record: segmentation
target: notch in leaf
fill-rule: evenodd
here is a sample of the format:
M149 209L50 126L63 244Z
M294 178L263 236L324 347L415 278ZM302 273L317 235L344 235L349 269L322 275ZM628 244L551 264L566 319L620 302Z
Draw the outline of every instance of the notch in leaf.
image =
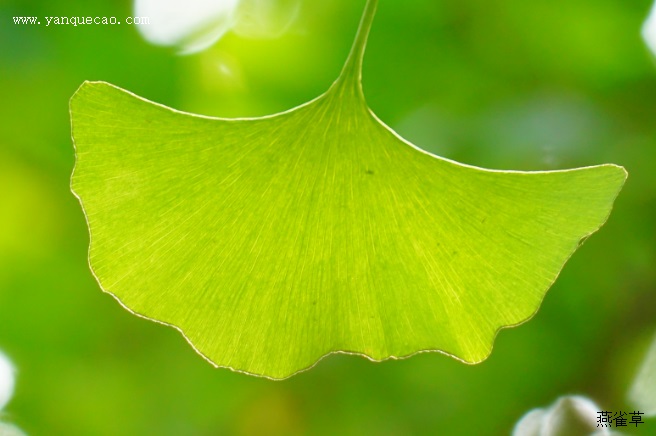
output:
M374 360L405 357L421 351L439 351L469 363L481 362L489 355L497 330L527 321L537 310L545 294L580 242L604 224L627 175L621 166L607 165L552 172L493 171L464 165L427 153L400 138L367 108L360 81L363 54L377 2L368 1L353 49L340 76L327 92L311 102L281 114L253 119L218 119L180 112L148 101L104 82L85 82L71 99L71 119L77 159L71 187L82 203L90 230L90 265L102 289L116 297L132 313L176 327L200 354L216 366L279 379L312 366L323 356L337 351L364 355Z

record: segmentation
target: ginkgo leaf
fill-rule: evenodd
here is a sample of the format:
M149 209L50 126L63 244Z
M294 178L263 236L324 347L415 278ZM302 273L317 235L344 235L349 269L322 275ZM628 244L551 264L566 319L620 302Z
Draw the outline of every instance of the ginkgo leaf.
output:
M584 239L604 224L627 173L615 164L551 172L494 171L464 165L423 152L395 134L368 109L360 86L361 59L377 1L369 1L352 52L340 77L326 93L311 102L281 114L254 119L218 119L180 112L148 101L104 82L84 83L70 101L77 162L71 185L83 206L91 233L90 265L102 288L134 313L178 328L198 352L217 366L280 379L313 365L324 355L334 352L358 353L375 360L408 356L421 351L437 350L473 364L488 357L497 331L530 319L567 260Z

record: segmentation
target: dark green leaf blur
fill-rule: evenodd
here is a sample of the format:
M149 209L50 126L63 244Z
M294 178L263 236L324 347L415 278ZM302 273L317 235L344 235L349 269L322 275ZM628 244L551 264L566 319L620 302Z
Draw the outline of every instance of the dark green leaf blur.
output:
M50 26L13 24L13 16L130 16L131 1L0 1L0 350L9 356L18 370L14 397L0 416L31 435L291 435L376 434L505 435L529 409L547 406L564 394L585 395L610 412L632 409L626 394L656 329L656 63L640 37L640 28L652 4L647 0L413 0L381 0L369 42L363 76L366 98L378 117L425 150L465 163L496 169L548 170L615 162L626 167L630 175L607 224L572 257L531 322L499 333L490 359L472 367L438 353L421 354L406 360L372 363L360 357L334 355L287 381L275 382L212 368L172 329L132 316L98 287L87 264L88 234L84 216L68 185L74 161L67 101L84 80L105 80L154 101L182 110L221 117L259 116L286 110L322 94L337 76L353 39L365 0L302 1L301 13L282 38L248 39L229 33L206 51L188 56L147 43L132 25ZM647 420L634 434L656 434L656 419Z

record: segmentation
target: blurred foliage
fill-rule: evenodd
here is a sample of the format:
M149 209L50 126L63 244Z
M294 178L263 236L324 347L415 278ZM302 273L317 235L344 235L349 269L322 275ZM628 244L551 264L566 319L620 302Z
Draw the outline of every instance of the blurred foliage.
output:
M289 33L278 39L246 39L230 34L209 50L187 58L145 43L132 26L20 26L11 23L11 16L91 15L128 16L132 5L126 1L4 0L0 5L0 337L0 345L19 369L15 396L2 417L32 434L338 434L507 434L527 410L552 403L559 395L584 394L608 410L628 409L625 395L656 328L656 109L656 67L640 38L639 29L651 5L648 0L430 1L381 0L365 61L364 87L370 105L384 121L423 148L465 163L504 169L552 169L611 162L625 166L631 175L607 225L586 243L568 263L534 320L520 329L501 331L491 358L478 366L467 366L439 354L424 354L403 361L374 364L353 356L330 356L309 372L276 383L212 368L195 354L176 331L133 317L99 289L87 267L88 234L80 207L68 188L74 158L69 129L68 99L83 80L105 80L177 109L219 116L256 116L287 109L323 93L338 73L350 46L364 1L303 2L301 14ZM635 433L647 434L656 428L653 419Z

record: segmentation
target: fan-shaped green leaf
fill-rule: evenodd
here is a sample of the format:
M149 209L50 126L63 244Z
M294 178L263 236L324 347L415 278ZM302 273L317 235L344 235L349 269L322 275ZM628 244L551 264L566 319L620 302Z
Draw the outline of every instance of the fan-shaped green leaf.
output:
M197 351L218 366L281 379L310 366L329 352L361 353L375 360L407 356L422 350L439 350L471 363L486 359L499 328L519 324L533 315L567 259L585 238L602 226L625 179L625 170L614 165L548 172L491 171L452 162L417 149L381 123L367 107L360 86L361 60L376 1L369 1L353 51L342 74L328 92L308 104L274 116L251 119L218 119L177 112L105 83L84 83L70 101L77 162L71 185L84 206L91 234L90 264L102 288L135 313L179 328Z

